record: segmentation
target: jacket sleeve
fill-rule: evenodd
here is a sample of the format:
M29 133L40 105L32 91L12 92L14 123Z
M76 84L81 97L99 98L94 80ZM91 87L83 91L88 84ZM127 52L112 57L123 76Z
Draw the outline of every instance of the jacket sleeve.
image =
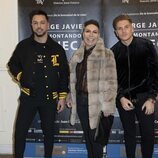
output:
M148 62L149 66L149 86L150 84L149 88L150 87L149 91L149 95L148 97L153 99L156 100L156 97L158 93L158 55L154 46L152 42L150 41L148 45L150 55L149 58Z
M62 49L60 56L60 64L59 77L60 75L59 80L60 80L59 95L59 99L65 99L69 90L68 88L69 76L69 68L67 59L66 54L64 49Z
M105 75L106 75L106 79L108 87L107 91L106 91L104 96L106 101L106 106L103 106L101 110L106 112L109 113L115 113L116 109L116 103L117 87L117 78L116 65L114 56L111 50L110 49L107 57L106 55L107 60L107 64L106 65L105 64L107 71Z
M121 98L125 96L124 88L120 85L118 83L117 94L117 98L116 96L117 101L120 101ZM117 51L115 45L111 48L111 49L113 53L115 60L116 62L116 58L115 55L117 54L115 54ZM116 69L117 71L117 68ZM118 74L117 75L118 77Z
M21 51L20 44L18 44L13 53L8 63L9 70L13 76L15 80L19 81L20 79L20 78L22 71L22 65L20 59L20 53L23 53Z

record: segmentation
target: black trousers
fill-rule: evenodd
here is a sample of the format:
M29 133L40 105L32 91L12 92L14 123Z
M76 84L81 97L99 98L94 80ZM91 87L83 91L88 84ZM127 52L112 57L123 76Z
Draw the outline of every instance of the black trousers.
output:
M141 139L141 146L142 158L152 158L153 151L154 145L154 114L149 115L145 115L144 111L141 110L142 107L144 103L147 99L147 94L145 93L141 93L143 94L138 94L136 98L133 103L135 107L135 109L131 111L125 111L122 107L121 105L117 105L121 121L123 126L124 132L125 145L126 149L127 158L135 158L136 142L136 125L135 123L136 117L139 122L140 131Z
M88 154L88 158L103 158L103 147L99 144L94 142L94 139L95 129L90 129L89 122L88 105L88 96L85 94L77 94L77 111L81 124L84 134L86 143L86 146Z
M20 103L18 111L17 116L15 127L14 140L14 152L15 158L23 158L24 154L25 146L25 141L27 134L29 128L37 112L38 112L41 120L41 127L43 131L44 139L44 149L45 153L44 157L47 158L51 158L52 156L53 145L54 139L54 123L56 111L56 101L50 102L39 102L35 99L24 95L23 93L20 97Z

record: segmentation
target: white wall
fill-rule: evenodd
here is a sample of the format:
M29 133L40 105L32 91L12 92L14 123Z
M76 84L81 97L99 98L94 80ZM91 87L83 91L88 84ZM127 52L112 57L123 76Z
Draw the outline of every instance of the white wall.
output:
M18 16L17 10L18 12L17 5L17 0L0 0L0 154L3 153L12 153L12 136L14 120L17 107L18 103L17 102L19 91L18 87L11 79L7 71L6 64L12 53L18 41L18 19L17 14Z

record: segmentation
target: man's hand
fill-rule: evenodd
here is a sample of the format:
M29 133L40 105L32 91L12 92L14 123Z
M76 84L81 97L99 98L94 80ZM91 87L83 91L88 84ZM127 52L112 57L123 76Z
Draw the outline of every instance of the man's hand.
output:
M63 110L65 106L66 100L64 99L59 99L57 106L57 111L59 114L62 110L63 112Z
M154 114L154 109L155 103L152 99L148 99L143 105L142 107L142 111L145 110L145 114L148 115L152 114L153 112Z
M128 99L124 97L123 96L120 100L122 106L124 110L129 111L134 109L134 107L131 101Z

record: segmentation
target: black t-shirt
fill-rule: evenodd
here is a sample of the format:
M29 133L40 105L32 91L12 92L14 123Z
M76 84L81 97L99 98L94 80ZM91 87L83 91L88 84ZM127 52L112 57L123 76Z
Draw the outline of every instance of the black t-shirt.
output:
M36 60L35 64L36 62L35 71L35 89L36 95L35 95L37 99L41 100L45 100L46 98L45 83L44 67L44 60L45 44L41 43L35 42L35 49L36 53L35 53L36 55L35 60Z

